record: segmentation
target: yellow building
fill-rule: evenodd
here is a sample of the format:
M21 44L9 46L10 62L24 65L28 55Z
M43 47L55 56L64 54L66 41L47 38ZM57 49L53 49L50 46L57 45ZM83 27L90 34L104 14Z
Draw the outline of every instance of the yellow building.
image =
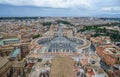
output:
M11 66L11 62L8 60L8 57L0 57L0 77L9 77L10 75Z

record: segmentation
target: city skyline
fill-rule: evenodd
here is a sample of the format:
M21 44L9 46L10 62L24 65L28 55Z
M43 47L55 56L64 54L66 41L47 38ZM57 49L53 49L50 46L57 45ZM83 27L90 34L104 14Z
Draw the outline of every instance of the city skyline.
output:
M60 17L65 16L86 16L84 17L88 16L101 17L120 17L120 3L119 5L120 1L118 0L104 0L106 1L100 0L95 1L91 0L33 0L29 1L21 0L0 0L0 8L1 12L0 13L0 17L15 16L21 16L19 17L24 16L56 16Z

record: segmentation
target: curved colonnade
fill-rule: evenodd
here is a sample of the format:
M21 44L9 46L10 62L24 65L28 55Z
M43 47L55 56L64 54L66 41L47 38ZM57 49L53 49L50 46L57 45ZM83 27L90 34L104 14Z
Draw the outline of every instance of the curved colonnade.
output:
M53 53L55 53L60 52L58 53L65 52L72 52L85 53L89 51L91 43L89 41L82 38L72 37L65 37L65 39L66 39L71 43L65 42L65 44L63 40L63 42L56 42L52 43L51 41L56 41L54 39L57 37L43 37L36 39L35 44L38 46L43 46L45 49L46 47L45 52L50 53L48 52ZM69 49L66 49L67 48Z

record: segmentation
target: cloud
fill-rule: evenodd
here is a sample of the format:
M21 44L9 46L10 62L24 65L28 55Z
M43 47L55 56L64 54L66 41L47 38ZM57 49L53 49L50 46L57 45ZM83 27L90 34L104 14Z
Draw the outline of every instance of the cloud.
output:
M43 7L58 8L82 8L90 10L97 10L101 8L104 8L101 10L111 10L108 8L105 7L109 7L118 6L116 7L120 6L120 4L118 4L120 1L118 0L103 0L105 1L101 0L0 0L0 4L8 4L18 6L30 6Z
M90 7L91 4L90 4L92 0L0 0L0 3L4 3L14 5L19 5L17 6L24 5L29 5L41 7L46 7L59 8L67 8L80 7Z
M101 9L104 11L120 11L120 7L105 7Z
M56 8L53 10L56 11L61 10L60 8L67 10L68 10L70 11L66 14L70 13L71 14L76 14L74 15L78 14L80 15L84 14L88 15L93 14L98 14L102 13L102 14L106 13L104 14L120 13L120 0L0 0L0 5L3 4L7 4L17 6L34 6L40 8L38 7L49 7L47 8L48 9L44 8L44 10L48 10L52 12L54 11L51 9L52 8ZM64 13L67 12L66 10ZM65 9L68 8L70 9Z

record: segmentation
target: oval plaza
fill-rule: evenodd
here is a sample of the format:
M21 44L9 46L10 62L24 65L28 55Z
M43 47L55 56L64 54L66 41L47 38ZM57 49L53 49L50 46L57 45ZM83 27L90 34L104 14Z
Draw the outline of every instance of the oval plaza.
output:
M36 71L32 71L29 75L29 77L42 77L43 75L47 75L44 77L49 77L50 74L51 76L52 77L53 77L52 74L53 71L51 71L54 66L57 66L55 65L54 64L54 62L58 64L59 64L59 58L60 57L62 56L63 57L62 59L61 57L60 62L61 63L62 60L64 62L62 64L66 67L70 65L69 64L65 66L64 63L65 60L65 63L66 61L70 62L69 61L73 63L73 60L77 61L79 59L83 59L84 61L85 57L83 54L89 54L91 51L92 53L91 48L91 43L87 40L81 37L77 37L73 35L73 30L69 29L65 25L61 24L57 25L51 25L50 30L45 33L44 34L42 37L35 39L31 42L31 50L27 57L26 56L27 60L27 63L31 64L35 64L33 68ZM49 61L50 63L53 62L53 67L52 68L50 64L50 67L49 64L45 65L47 63L44 63ZM64 56L67 57L71 57L70 60L65 58L66 59L64 59ZM58 60L52 61L52 60L57 58L58 56ZM42 65L43 63L45 66L45 67ZM72 57L72 61L71 59Z
M90 45L91 45L89 41L85 39L78 37L80 38L78 38L74 36L65 36L64 31L63 33L62 25L64 24L59 24L57 28L57 35L54 34L53 36L48 36L47 38L47 36L39 38L35 40L35 46L36 44L38 48L39 46L42 47L40 51L38 52L45 53L75 53L73 52L82 53L88 53L86 52L90 49Z

